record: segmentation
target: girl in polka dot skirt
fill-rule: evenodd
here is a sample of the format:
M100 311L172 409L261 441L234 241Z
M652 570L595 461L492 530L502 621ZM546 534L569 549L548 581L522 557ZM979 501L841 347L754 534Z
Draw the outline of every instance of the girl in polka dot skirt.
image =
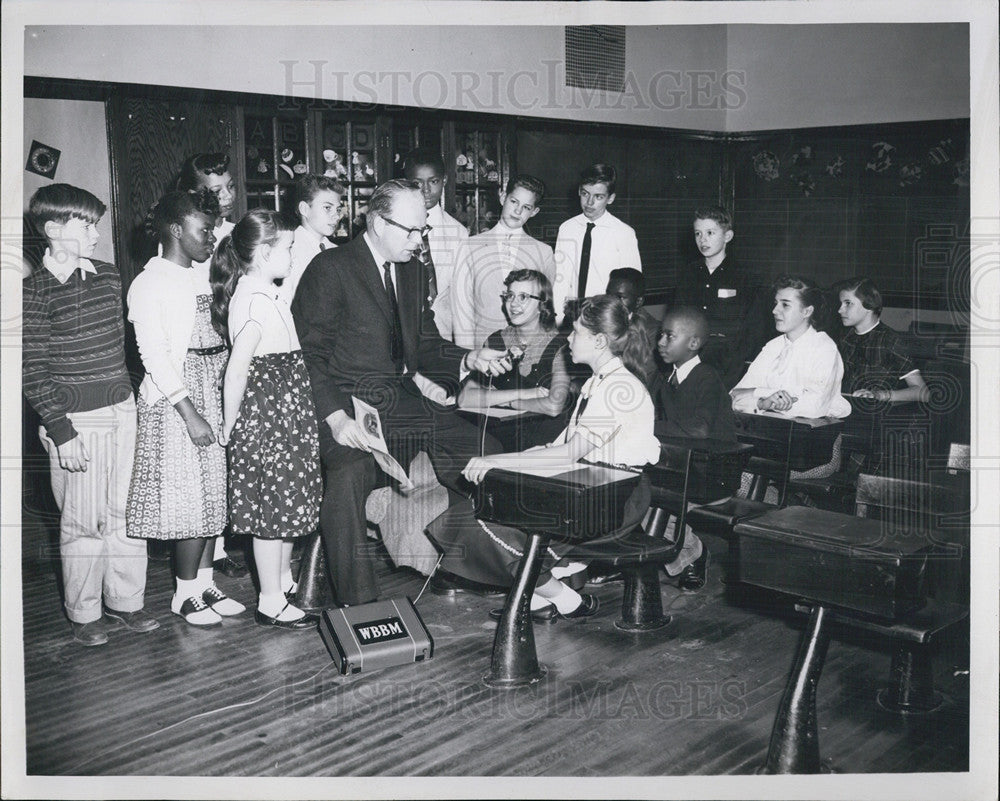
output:
M310 385L288 304L280 298L276 281L289 275L293 233L276 212L258 209L250 211L221 242L212 262L213 319L218 331L233 343L223 383L223 442L230 452L228 477L230 523L233 533L251 535L260 588L255 620L259 625L301 630L315 626L316 619L288 602L296 588L290 566L293 539L309 534L318 526L321 485L318 450L318 430Z

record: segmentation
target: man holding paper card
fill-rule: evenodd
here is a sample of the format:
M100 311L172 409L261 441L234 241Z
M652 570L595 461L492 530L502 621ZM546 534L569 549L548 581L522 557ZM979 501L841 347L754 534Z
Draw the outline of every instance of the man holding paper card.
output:
M417 183L395 179L379 186L370 199L367 231L346 245L319 253L306 268L291 306L312 386L320 427L320 447L327 481L321 511L321 528L336 595L341 604L360 604L376 599L379 593L373 561L367 558L365 500L377 482L376 464L353 412L352 395L378 409L391 455L404 466L419 450L427 450L441 484L463 496L461 470L481 450L477 429L449 409L423 397L412 380L418 371L454 395L463 374L473 370L494 376L511 369L506 353L489 349L465 350L440 337L431 309L426 305L428 278L424 265L417 259L428 215ZM499 445L487 436L483 452L497 453Z

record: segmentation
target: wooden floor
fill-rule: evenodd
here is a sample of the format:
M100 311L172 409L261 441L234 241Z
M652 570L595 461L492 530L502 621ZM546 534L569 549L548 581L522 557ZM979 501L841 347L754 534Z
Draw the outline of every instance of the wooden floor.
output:
M255 627L251 611L212 630L196 630L168 611L171 581L167 563L150 561L146 607L163 625L145 636L117 629L106 646L86 649L73 642L60 606L52 533L27 514L23 549L27 775L350 776L648 776L750 774L761 764L803 622L783 599L747 590L735 593L719 582L725 543L708 541L716 560L704 590L687 595L664 583L661 597L675 620L666 630L633 636L614 628L621 584L598 588L602 608L594 618L535 627L538 652L550 673L534 688L504 692L487 689L480 680L488 665L494 627L485 614L495 603L476 597L440 598L427 593L417 605L436 642L431 661L348 678L337 673L317 632L284 632ZM968 753L968 664L964 637L943 643L935 660L937 682L954 702L942 712L926 720L902 721L876 712L873 695L889 674L887 645L838 629L819 686L820 747L824 761L841 773L967 771ZM382 572L384 596L415 595L421 586L418 575L386 565ZM250 604L254 597L250 581L219 578L223 590Z

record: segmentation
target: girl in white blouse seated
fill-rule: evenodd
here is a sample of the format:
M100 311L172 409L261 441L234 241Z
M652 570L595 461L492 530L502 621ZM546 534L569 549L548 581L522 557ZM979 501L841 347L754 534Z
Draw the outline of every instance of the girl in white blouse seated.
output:
M619 298L604 294L585 300L568 342L572 361L590 366L594 375L585 383L567 428L550 444L515 453L473 458L462 472L468 480L479 484L490 469L570 464L581 461L640 467L658 460L661 446L654 434L654 405L639 375L647 357L648 341L638 320L631 321L627 308ZM428 528L445 552L443 564L450 571L468 579L490 585L510 586L527 540L523 531L494 523L485 524L475 520L470 503L453 506ZM530 605L536 621L592 616L598 609L597 597L576 592L549 572L559 557L560 545L550 546ZM639 524L649 505L649 485L644 479L626 504L620 531Z
M791 417L847 417L851 411L850 403L839 394L844 368L837 346L827 334L816 329L815 321L822 304L822 291L804 278L793 276L782 276L775 281L775 305L772 312L777 330L781 335L769 341L750 365L746 373L731 391L734 411L752 413L769 412ZM832 474L840 465L840 441L839 437L835 443L832 462L803 473L792 473L796 477L820 477Z
M315 626L316 618L291 605L287 597L297 589L289 565L294 538L309 535L318 525L321 485L318 451L318 429L308 376L289 307L274 282L290 274L293 233L275 211L257 209L248 213L222 241L212 261L213 317L218 332L231 340L232 348L223 383L223 428L221 442L229 447L229 517L233 534L252 536L260 593L255 619L259 625L302 630Z

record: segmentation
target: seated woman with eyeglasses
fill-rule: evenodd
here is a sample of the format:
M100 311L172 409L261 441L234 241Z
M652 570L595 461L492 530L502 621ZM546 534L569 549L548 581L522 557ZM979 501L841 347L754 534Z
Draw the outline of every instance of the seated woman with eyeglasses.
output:
M563 428L570 398L570 378L566 362L566 338L556 331L552 288L548 278L540 272L529 269L520 269L510 273L504 282L506 288L500 297L509 325L488 336L485 346L508 352L514 357L515 368L505 374L489 379L477 374L471 375L459 394L459 406L481 408L492 406L505 406L519 410L538 413L552 419L535 419L520 426L520 439L515 439L513 427L498 426L494 432L507 451L547 443Z

